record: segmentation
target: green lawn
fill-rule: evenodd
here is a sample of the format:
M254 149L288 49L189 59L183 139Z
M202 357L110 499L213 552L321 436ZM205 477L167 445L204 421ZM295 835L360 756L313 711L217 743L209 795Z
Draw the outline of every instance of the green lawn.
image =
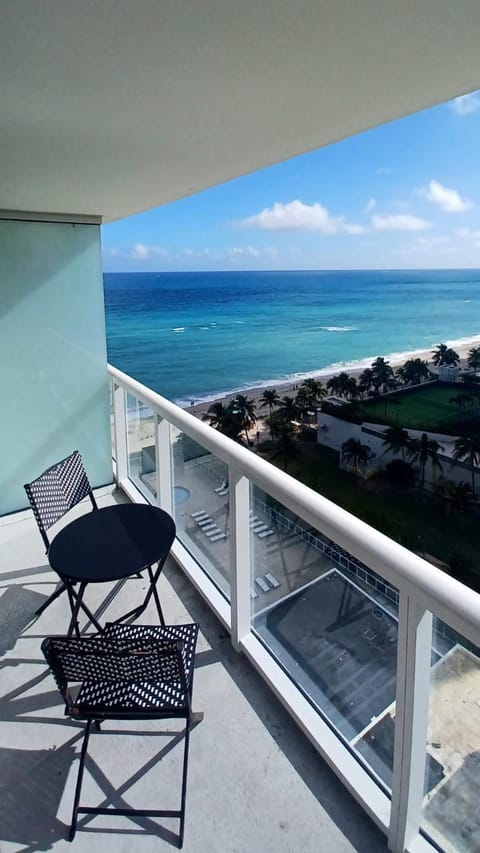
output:
M471 514L462 518L448 511L445 505L415 491L403 491L389 485L381 475L365 482L338 468L338 454L317 444L298 442L298 456L288 464L288 473L413 551L428 553L449 564L454 554L462 554L469 573L458 577L480 591L480 536L478 518ZM282 467L281 460L271 459L278 467Z
M480 402L476 399L474 405L466 406L463 410L449 400L462 394L478 393L480 389L472 389L462 384L456 385L435 385L423 389L391 395L374 402L362 403L359 408L360 415L364 420L395 425L399 424L406 428L419 429L435 432L444 432L448 434L463 434L467 425L471 431L472 423L480 427Z

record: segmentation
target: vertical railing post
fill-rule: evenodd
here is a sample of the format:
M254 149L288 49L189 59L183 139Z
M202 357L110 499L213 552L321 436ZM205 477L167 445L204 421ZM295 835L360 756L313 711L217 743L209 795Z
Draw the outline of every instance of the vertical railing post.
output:
M230 464L229 469L230 532L231 596L231 634L233 647L239 652L241 641L250 631L250 616L251 560L249 514L250 506L250 481Z
M420 824L424 785L430 684L432 633L432 614L423 608L408 594L401 592L399 606L395 732L391 813L388 846L391 853L403 853L417 836Z
M173 502L172 497L173 493L172 482L171 449L171 426L168 420L155 414L154 418L155 426L156 470L156 479L157 501L158 506L170 514L173 515Z
M115 440L116 460L116 472L117 482L120 483L128 478L128 458L126 393L122 387L114 382L113 389L113 403L114 425Z

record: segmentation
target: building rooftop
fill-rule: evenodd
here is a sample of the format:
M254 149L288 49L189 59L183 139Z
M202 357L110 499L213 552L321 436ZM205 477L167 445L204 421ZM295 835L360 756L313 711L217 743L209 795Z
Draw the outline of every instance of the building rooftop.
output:
M301 850L305 853L317 851L386 851L386 840L307 740L244 656L235 653L227 633L173 561L167 563L158 586L167 622L178 624L194 620L201 624L193 698L194 710L204 712L204 719L195 726L191 738L184 851L188 853ZM0 845L2 852L71 849L66 839L72 804L81 726L63 716L63 703L41 655L40 642L49 634L66 632L68 618L66 598L62 596L34 621L31 614L54 587L57 579L47 564L38 530L29 511L0 519L0 646L2 673L0 708ZM161 733L170 725L125 723L131 737L121 733L119 725L110 722L91 741L82 798L84 802L161 808L175 806L180 787L177 775L182 749L175 749ZM176 847L177 821L112 817L80 817L75 849L104 850L108 832L110 848L125 851L135 848L142 851L167 850ZM123 587L103 585L87 589L87 601L99 611L110 602L102 618L114 617L132 605L136 589L145 581L131 578ZM98 494L100 506L125 498L105 489ZM153 612L144 616L144 623L155 620Z

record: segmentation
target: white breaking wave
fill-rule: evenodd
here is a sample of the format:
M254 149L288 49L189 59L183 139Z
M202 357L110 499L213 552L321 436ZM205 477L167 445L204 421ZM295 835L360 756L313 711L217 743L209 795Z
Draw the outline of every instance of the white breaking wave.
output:
M172 328L171 331L178 333L183 332L185 331L185 327L175 327L177 328Z
M321 326L321 330L329 332L344 332L357 331L359 327L353 326Z

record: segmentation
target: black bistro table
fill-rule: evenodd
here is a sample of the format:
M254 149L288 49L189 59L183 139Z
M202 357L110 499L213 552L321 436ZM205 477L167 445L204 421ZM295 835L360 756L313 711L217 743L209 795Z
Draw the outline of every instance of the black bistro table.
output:
M66 585L72 610L72 617L68 631L69 636L77 627L78 610L82 608L98 631L103 629L83 601L86 586L91 583L102 583L123 580L144 570L148 572L149 586L143 602L115 621L119 622L136 618L146 609L153 595L161 623L165 624L156 587L158 579L175 537L176 528L173 519L164 511L148 505L126 503L111 505L88 513L76 519L60 531L52 541L48 556L50 565L59 575ZM80 584L77 591L74 584Z

